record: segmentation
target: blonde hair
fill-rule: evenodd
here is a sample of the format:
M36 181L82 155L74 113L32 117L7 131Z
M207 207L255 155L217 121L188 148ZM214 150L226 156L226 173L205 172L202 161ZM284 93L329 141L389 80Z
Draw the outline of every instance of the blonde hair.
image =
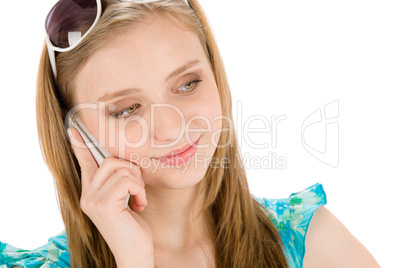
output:
M184 25L197 34L210 61L219 93L223 116L233 118L232 113L231 95L220 54L207 20L201 7L196 0L189 0L190 8L181 0L167 0L140 4L129 1L106 0L102 2L103 11L101 19L88 36L74 50L57 54L57 81L53 80L46 45L43 50L38 73L36 103L38 132L44 158L53 175L57 192L59 206L66 229L71 267L116 267L115 259L106 242L91 220L83 213L80 207L81 186L80 167L73 153L64 128L64 119L66 114L73 105L72 83L77 72L84 64L91 54L105 42L115 35L122 32L134 23L150 18L150 14L161 14ZM209 167L201 183L201 187L206 194L202 209L209 218L211 238L214 244L216 267L288 267L283 250L283 243L265 208L251 197L248 187L246 173L241 160L234 125L223 119L221 128L229 131L222 131L214 157L218 159L229 158L230 168L219 167L215 168Z

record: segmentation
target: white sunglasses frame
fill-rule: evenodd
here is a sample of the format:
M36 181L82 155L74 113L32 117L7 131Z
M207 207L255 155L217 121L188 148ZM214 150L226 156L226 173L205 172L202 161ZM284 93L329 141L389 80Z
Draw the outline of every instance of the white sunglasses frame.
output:
M97 4L97 14L95 19L93 23L83 36L79 37L81 38L71 46L66 48L61 48L53 45L47 32L46 27L46 22L45 25L45 30L47 49L50 63L53 75L55 80L57 79L57 74L56 63L55 52L65 52L69 51L73 49L91 32L94 27L98 22L101 16L102 10L101 0L96 0ZM133 2L143 3L147 3L151 2L162 1L160 0L129 0ZM188 0L182 0L189 6L190 6ZM59 4L57 2L55 5Z

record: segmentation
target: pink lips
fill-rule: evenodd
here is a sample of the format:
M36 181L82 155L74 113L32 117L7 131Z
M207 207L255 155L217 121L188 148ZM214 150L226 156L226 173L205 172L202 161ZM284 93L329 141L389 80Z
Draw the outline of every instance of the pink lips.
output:
M175 150L161 157L156 159L162 162L170 165L174 165L178 166L183 164L189 161L194 155L197 149L193 145L197 145L199 140L197 140L197 141L190 145L188 145L180 149Z

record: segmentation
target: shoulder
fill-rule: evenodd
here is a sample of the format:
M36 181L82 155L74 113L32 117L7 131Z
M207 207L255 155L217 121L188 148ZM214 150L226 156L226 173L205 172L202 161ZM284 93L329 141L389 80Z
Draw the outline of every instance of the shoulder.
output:
M303 262L303 267L308 268L323 267L334 268L343 267L341 268L356 267L365 267L369 268L380 267L373 257L369 252L347 229L326 207L320 207L315 212L311 220L306 237L305 244L305 254Z

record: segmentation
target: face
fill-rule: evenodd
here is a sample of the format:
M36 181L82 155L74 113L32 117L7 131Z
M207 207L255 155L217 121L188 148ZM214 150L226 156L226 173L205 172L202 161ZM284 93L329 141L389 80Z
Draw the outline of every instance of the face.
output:
M131 27L108 42L93 54L74 79L74 104L84 104L79 112L82 121L109 153L115 157L125 159L140 166L145 183L149 186L169 188L184 188L198 183L204 176L217 146L222 126L220 101L214 76L207 57L196 34L183 27L179 26L165 17L158 15L149 20ZM189 146L187 151L169 160L157 158Z

